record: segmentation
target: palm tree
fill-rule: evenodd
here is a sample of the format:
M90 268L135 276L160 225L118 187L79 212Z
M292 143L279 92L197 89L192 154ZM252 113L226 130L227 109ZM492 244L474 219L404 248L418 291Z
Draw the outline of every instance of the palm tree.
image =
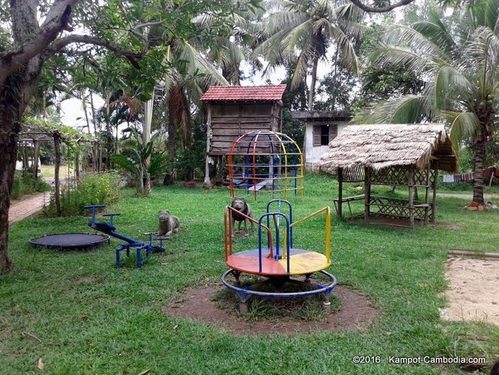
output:
M261 27L261 21L265 14L265 9L259 6L259 1L245 0L230 0L233 5L234 12L229 14L225 17L226 27L221 29L217 24L217 20L212 13L205 13L196 17L194 21L197 27L202 31L208 29L218 29L219 31L209 49L205 51L207 57L221 72L224 78L233 85L241 85L241 65L243 61L249 65L255 70L261 70L263 66L260 60L250 54L258 42L258 37Z
M170 58L173 67L164 78L162 85L167 103L169 120L168 133L168 145L170 160L173 161L176 150L176 135L178 130L181 136L181 146L183 150L188 149L191 145L191 137L192 131L191 126L192 108L192 104L197 104L203 92L211 85L228 85L227 81L193 44L186 40L178 39L172 41Z
M359 67L359 63L355 49L355 42L362 40L363 26L359 23L362 19L364 13L347 0L341 0L334 2L327 0L270 0L266 7L271 14L264 20L262 40L253 53L262 57L269 62L269 67L292 64L295 68L291 82L290 89L295 90L307 75L311 68L311 81L308 102L308 109L312 111L316 87L318 63L322 60L327 59L329 47L334 46L338 64L349 69L352 73L357 74Z
M425 81L423 92L419 95L406 95L394 100L384 102L364 111L354 118L355 123L410 123L430 121L442 121L449 125L451 138L456 146L467 140L471 140L474 156L473 201L483 204L483 165L486 143L492 140L492 134L498 120L497 109L499 94L499 0L480 0L461 9L455 9L450 17L445 18L441 9L432 8L428 15L428 19L414 24L409 27L400 25L395 26L387 31L380 46L374 49L370 55L370 62L379 66L393 66L400 63L419 75Z

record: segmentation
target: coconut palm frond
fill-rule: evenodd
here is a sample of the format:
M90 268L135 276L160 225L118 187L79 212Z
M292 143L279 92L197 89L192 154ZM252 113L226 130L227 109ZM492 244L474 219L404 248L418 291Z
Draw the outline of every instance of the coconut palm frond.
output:
M216 65L221 66L231 65L234 64L238 66L241 61L245 59L243 51L237 44L226 38L218 38L217 48L210 49L210 58Z
M436 109L446 109L446 104L449 98L468 97L473 89L473 85L469 81L467 77L459 70L452 66L442 66L438 71L435 79L434 92L434 104Z
M487 28L480 27L474 32L472 36L466 44L462 54L468 57L462 62L466 70L472 74L476 71L479 75L487 80L495 79L499 65L499 35Z
M420 72L425 70L427 66L427 61L419 54L406 48L391 46L382 46L373 49L369 57L369 63L374 66L386 67L402 65L408 70L414 72Z
M342 19L343 20L348 20L356 22L361 22L365 16L365 12L350 2L345 2L334 9L338 20Z
M427 97L423 96L406 95L395 101L395 102L391 109L392 111L392 115L390 123L421 123L425 121L429 115L427 108Z
M314 48L313 43L304 44L304 41L311 41L314 37L311 20L307 20L307 21L300 24L295 27L289 31L287 35L283 38L281 43L282 49L290 54L294 52L297 48L304 49L310 49Z
M440 116L446 123L450 124L450 137L454 145L459 145L462 140L469 138L473 138L477 135L480 130L480 121L474 113L470 112L460 112L442 111Z
M263 26L264 33L268 36L271 36L275 34L283 31L287 32L295 27L300 24L307 20L306 14L285 12L279 12L271 15L265 19Z
M228 83L224 77L217 71L213 65L202 56L196 48L189 43L184 41L182 50L179 56L180 60L186 61L187 67L187 73L192 75L201 74L205 75L209 79L210 84L217 85L228 85Z
M429 41L431 41L433 46L438 46L437 51L442 51L443 56L450 56L454 51L457 47L453 38L445 27L439 18L433 22L419 22L413 25L412 27Z
M264 56L270 65L277 65L283 63L283 49L281 45L282 40L287 36L287 32L283 31L274 34L274 35L258 45L253 51L252 58L255 58L259 56Z
M499 14L499 0L488 0L487 2L483 2L478 6L470 6L469 10L474 21L477 25L484 26L492 30L497 30L498 26Z
M370 109L366 109L359 112L353 118L352 123L357 124L374 124L417 123L429 117L427 102L427 98L423 96L407 95L397 99L385 101L377 104Z
M396 26L389 28L384 37L383 43L389 46L396 46L404 48L408 48L420 56L432 57L434 59L441 59L447 61L451 59L442 48L417 30L407 26L396 25Z
M294 90L299 87L300 84L306 76L307 74L310 59L309 56L305 56L305 55L307 51L302 51L299 56L296 62L295 71L292 77L292 79L290 85L290 90Z
M169 92L171 88L175 85L176 85L182 80L182 76L179 73L179 72L174 69L170 69L167 74L164 75L162 82L162 84L164 92Z
M331 34L336 43L336 47L339 51L340 65L346 68L356 76L359 72L360 66L360 62L356 53L354 45L351 43L351 39L339 28L334 28L331 30Z

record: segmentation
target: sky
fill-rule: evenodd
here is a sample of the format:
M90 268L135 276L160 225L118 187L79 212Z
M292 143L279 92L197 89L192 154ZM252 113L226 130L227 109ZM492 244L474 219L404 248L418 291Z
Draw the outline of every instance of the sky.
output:
M83 107L81 100L74 98L66 100L61 103L61 119L63 124L71 127L76 128L86 127L86 122ZM94 105L98 108L102 106L104 102L100 97L94 97ZM89 116L91 118L90 113Z

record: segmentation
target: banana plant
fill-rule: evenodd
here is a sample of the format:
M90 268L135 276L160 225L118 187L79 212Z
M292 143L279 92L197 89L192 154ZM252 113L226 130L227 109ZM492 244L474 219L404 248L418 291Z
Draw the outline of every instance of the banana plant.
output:
M136 186L136 191L137 195L147 196L150 190L146 188L146 183L147 175L152 176L157 176L166 169L167 159L166 151L158 151L155 143L155 138L143 145L141 136L137 130L131 128L126 130L131 133L131 137L124 142L121 154L117 154L111 155L111 161L119 167L129 173Z

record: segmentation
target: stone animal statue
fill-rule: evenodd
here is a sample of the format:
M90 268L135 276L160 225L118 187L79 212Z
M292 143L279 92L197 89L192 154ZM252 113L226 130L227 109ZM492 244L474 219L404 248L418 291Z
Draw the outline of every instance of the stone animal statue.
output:
M169 214L171 213L167 210L158 212L159 223L157 235L164 237L169 237L175 232L177 232L180 224L179 218Z
M234 197L231 204L231 207L245 215L252 218L252 210L250 206L244 198L238 197ZM244 229L246 233L248 232L247 223L250 221L251 225L251 229L253 230L253 222L241 215L234 211L230 211L232 212L232 227L235 232L235 222L238 221L238 230L241 230L241 224L244 223Z

